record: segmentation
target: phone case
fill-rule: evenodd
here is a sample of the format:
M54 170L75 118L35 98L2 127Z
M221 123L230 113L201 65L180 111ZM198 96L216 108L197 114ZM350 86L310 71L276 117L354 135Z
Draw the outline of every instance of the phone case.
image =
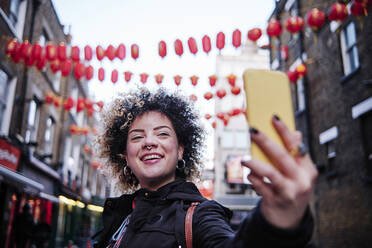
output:
M279 71L260 70L254 69L249 69L244 71L243 75L244 85L246 96L246 116L249 126L257 129L261 132L263 132L271 139L283 146L283 144L279 136L272 125L271 121L273 114L278 115L283 122L287 125L290 130L294 131L295 127L294 114L290 89L290 84L287 75ZM252 142L251 149L251 155L253 159L257 159L271 164L264 154L257 145Z

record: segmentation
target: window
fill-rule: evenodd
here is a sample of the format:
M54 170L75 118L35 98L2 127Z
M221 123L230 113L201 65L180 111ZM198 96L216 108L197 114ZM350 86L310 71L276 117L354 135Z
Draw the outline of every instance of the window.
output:
M4 71L0 69L0 108L0 124L1 124L3 120L6 107L8 87L9 83L8 76Z
M51 117L49 117L46 122L45 132L44 137L44 150L45 154L52 154L53 148L53 142L55 126L55 122L53 118Z
M18 21L18 17L20 2L22 1L18 0L11 0L10 3L10 12L9 16L10 20L14 27L16 25Z
M248 149L250 144L249 136L248 135L247 131L244 131L238 130L235 132L236 144L236 148L243 149Z
M233 131L225 130L227 131L223 131L222 136L222 148L233 148L234 146L234 142L233 133L234 135Z
M305 79L301 78L299 79L298 79L295 85L296 89L296 111L299 112L304 111L306 107L305 98L304 80Z
M35 98L31 100L29 104L29 112L27 120L27 129L25 135L25 139L26 143L34 141L36 141L37 136L37 132L39 117L39 101Z
M341 32L340 40L341 42L341 48L343 63L344 70L344 74L347 75L353 72L359 67L359 63L358 50L356 44L356 35L355 24L351 21Z

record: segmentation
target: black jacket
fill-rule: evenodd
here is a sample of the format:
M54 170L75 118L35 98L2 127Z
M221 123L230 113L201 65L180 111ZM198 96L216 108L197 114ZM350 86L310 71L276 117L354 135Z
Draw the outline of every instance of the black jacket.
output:
M236 233L230 228L228 223L232 215L231 211L214 201L203 198L194 184L178 179L154 191L142 189L131 195L123 195L117 198L108 198L105 203L103 215L103 229L99 236L99 241L94 246L100 248L106 247L109 240L127 215L131 213L130 223L120 246L127 248L161 248L186 247L185 242L184 224L186 212L191 202L201 202L194 212L193 219L193 248L246 247L304 247L311 237L313 228L313 221L311 213L307 210L299 228L291 230L283 230L273 227L263 218L259 206L245 219ZM132 203L135 198L135 207L132 211Z

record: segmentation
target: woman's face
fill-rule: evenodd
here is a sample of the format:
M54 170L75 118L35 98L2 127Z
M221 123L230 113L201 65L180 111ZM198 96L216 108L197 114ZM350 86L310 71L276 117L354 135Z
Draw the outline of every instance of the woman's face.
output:
M127 163L139 181L141 187L146 189L155 190L164 185L174 180L175 176L176 167L178 160L182 159L183 151L183 146L179 145L178 142L175 130L169 118L165 115L156 111L149 111L136 118L129 129L127 141L127 148L126 155Z

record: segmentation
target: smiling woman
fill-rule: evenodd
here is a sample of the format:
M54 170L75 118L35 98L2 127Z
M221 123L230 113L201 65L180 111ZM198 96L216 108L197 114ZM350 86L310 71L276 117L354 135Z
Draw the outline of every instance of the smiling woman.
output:
M272 121L276 130L288 146L289 152L276 145L262 133L255 129L251 129L252 140L271 157L279 170L275 170L272 166L254 161L242 161L242 165L250 168L252 172L249 178L263 198L260 204L244 221L235 234L228 223L231 216L231 211L214 201L203 198L197 188L191 181L199 177L203 151L204 132L199 122L199 117L194 111L191 104L184 98L175 93L171 94L162 88L153 93L144 88L132 93L119 96L103 114L104 130L98 139L101 157L107 159L106 168L111 169L119 180L118 186L123 190L132 193L116 198L106 199L103 215L103 228L94 247L160 247L164 248L183 247L214 247L304 247L311 237L313 226L312 216L308 206L316 175L312 162L306 153L291 153L302 138L296 133L292 133L276 115ZM264 182L263 177L269 178L272 183L268 184ZM195 211L190 222L190 210Z

